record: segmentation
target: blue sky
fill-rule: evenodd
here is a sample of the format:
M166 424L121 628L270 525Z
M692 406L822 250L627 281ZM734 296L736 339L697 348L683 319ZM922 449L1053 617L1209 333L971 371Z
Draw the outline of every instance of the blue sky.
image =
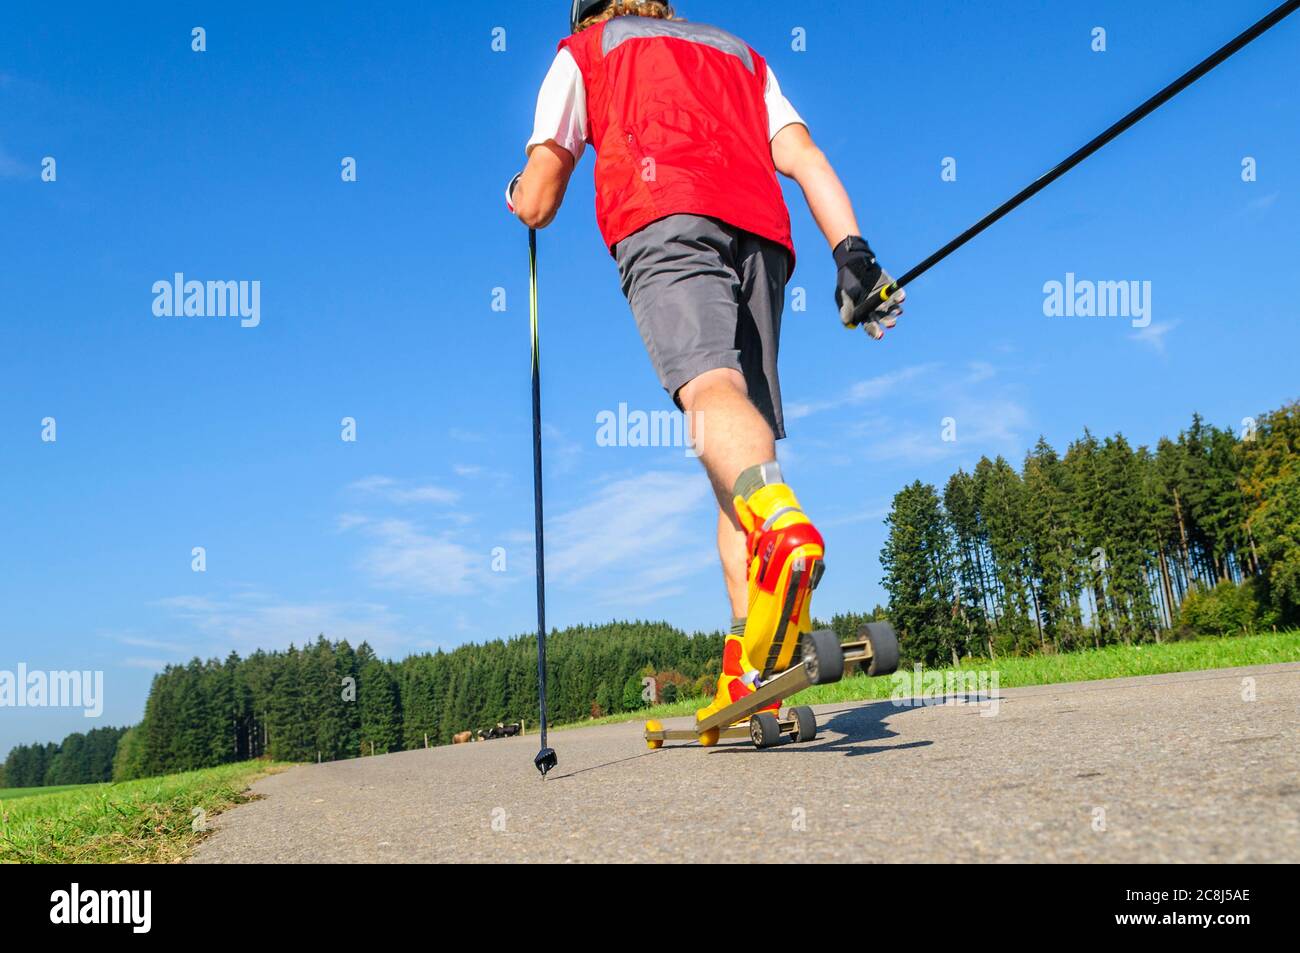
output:
M536 90L566 22L567 2L542 3L266 5L253 3L7 6L0 16L0 448L0 669L103 669L107 699L98 723L66 710L0 709L0 753L13 743L139 719L152 673L168 662L327 637L369 641L389 657L527 631L534 624L525 231L502 211L502 185L521 164ZM786 474L827 536L829 569L814 611L866 609L883 599L878 558L890 496L912 478L938 481L985 453L1020 458L1041 432L1060 448L1086 426L1144 443L1180 429L1195 410L1226 426L1295 397L1300 62L1299 19L1282 25L915 284L901 326L880 345L842 330L832 306L833 264L796 190L787 187L808 310L786 314L781 363L791 436L781 447ZM888 268L900 273L1269 9L1269 2L790 3L695 0L679 12L736 31L764 54L853 194L864 231ZM727 619L712 551L712 503L697 464L678 449L598 446L595 415L609 409L666 409L592 218L591 157L584 158L559 219L539 236L551 623L658 617L689 629L715 629ZM260 281L260 325L245 329L236 318L155 318L152 285L178 272L202 280ZM1151 282L1152 324L1139 331L1124 317L1045 318L1043 285L1066 277ZM190 50L192 27L207 29L207 52ZM356 442L339 439L343 417L357 419ZM357 159L357 182L340 181L345 156ZM943 157L957 159L957 181L940 180ZM56 159L57 181L40 181L43 157ZM943 417L956 418L957 441L940 440ZM191 571L194 546L206 548L207 572ZM1257 159L1258 181L1241 181L1245 156ZM41 441L44 417L56 419L57 441ZM1105 53L1090 49L1096 26L1107 29ZM806 52L790 48L794 28L806 30ZM506 51L492 51L493 28L505 28ZM505 288L507 311L492 310L494 288ZM506 572L492 571L493 548L505 550Z

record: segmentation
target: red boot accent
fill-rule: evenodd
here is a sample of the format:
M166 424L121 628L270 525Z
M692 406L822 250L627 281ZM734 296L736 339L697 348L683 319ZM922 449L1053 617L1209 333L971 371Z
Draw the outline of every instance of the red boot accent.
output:
M784 566L795 548L806 545L814 545L824 550L824 540L812 523L799 523L780 530L774 530L763 533L751 533L751 559L758 558L760 562L756 582L766 592L774 592Z
M728 683L728 689L733 703L753 693L753 689L738 678L737 678Z
M722 664L722 674L730 676L740 676L744 673L741 661L743 650L743 646L740 638L728 638L725 643Z

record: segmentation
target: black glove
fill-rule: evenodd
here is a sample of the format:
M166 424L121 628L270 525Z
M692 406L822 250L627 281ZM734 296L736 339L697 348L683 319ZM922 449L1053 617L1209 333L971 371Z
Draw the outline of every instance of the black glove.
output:
M885 329L894 327L898 317L902 312L901 305L906 293L900 288L887 298L882 297L882 291L892 284L892 277L880 267L866 240L858 236L849 236L834 248L833 255L838 269L836 295L836 301L842 321L848 329L862 325L871 337L878 340L884 336Z

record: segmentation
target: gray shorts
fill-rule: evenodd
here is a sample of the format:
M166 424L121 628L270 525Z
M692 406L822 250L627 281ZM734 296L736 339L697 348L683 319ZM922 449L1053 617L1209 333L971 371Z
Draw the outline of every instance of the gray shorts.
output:
M780 324L789 269L789 254L783 246L713 219L692 215L673 215L648 225L616 244L615 255L624 291L661 384L676 403L679 388L709 369L730 368L743 373L751 401L769 422L777 439L785 437L777 364Z

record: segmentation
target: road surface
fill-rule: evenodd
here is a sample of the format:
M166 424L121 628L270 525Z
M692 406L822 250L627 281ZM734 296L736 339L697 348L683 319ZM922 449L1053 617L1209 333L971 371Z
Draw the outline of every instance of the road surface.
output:
M646 751L639 722L552 732L560 767L543 782L532 765L536 735L294 768L253 785L260 798L220 816L195 856L197 862L416 862L845 861L1300 862L1300 662L1276 665L1004 690L974 703L900 707L885 701L819 706L820 736L810 743L757 751L744 741Z

